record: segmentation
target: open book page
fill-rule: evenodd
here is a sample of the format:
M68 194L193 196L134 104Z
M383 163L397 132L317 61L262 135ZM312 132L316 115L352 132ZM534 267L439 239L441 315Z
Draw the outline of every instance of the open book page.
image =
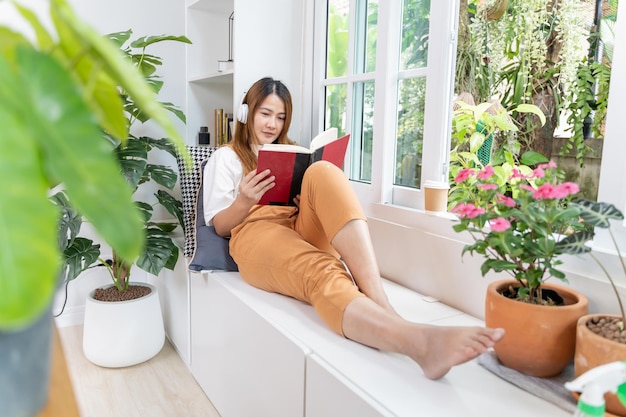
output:
M293 144L294 145L288 144L266 144L259 148L265 151L279 152L296 153L307 154L311 154L311 150L305 147L299 145Z
M313 152L318 149L323 147L328 144L336 140L338 136L338 132L337 128L329 128L319 134L314 138L312 140L309 147L312 153Z
M312 153L337 139L337 128L330 128L322 132L312 139L311 143L309 148L295 144L266 144L262 146L262 150L270 150L280 152Z

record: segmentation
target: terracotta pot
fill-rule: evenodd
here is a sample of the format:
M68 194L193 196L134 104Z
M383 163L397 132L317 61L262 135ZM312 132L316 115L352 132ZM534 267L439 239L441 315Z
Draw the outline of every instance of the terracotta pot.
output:
M574 359L576 336L576 325L579 318L588 313L588 301L586 297L570 288L554 284L543 284L543 288L554 290L564 299L564 306L545 306L520 302L502 295L501 291L511 285L518 286L516 281L508 279L493 282L488 286L485 303L485 320L486 326L494 328L500 327L505 329L506 333L502 340L495 345L494 350L501 363L524 374L539 377L550 377L558 374Z
M587 328L587 322L595 317L617 317L613 315L603 314L590 314L582 317L578 320L576 335L576 348L574 361L575 373L576 377L595 367L608 363L616 361L622 361L626 360L626 344L619 343L596 334ZM626 416L626 408L622 405L614 394L609 393L605 395L606 405L606 410L610 413L619 416Z

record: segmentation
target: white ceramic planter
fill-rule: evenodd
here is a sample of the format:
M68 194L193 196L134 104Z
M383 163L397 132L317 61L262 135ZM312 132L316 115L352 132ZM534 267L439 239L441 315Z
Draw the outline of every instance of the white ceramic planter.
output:
M148 295L138 299L120 302L106 302L95 300L93 296L95 290L89 293L86 301L83 336L83 351L88 360L99 366L116 368L134 365L150 359L160 352L164 344L165 336L163 321L159 299L156 287L147 283L130 283L150 287L153 291Z

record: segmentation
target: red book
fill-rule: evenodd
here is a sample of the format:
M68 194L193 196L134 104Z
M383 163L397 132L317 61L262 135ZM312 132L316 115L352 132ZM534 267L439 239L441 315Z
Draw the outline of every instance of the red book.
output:
M320 160L327 160L342 169L350 136L350 134L337 138L337 128L331 128L317 135L311 142L310 149L297 145L277 144L271 144L263 145L259 151L257 167L257 173L269 168L276 178L274 187L266 192L257 204L271 205L294 206L293 198L300 193L301 186L304 173L311 164Z

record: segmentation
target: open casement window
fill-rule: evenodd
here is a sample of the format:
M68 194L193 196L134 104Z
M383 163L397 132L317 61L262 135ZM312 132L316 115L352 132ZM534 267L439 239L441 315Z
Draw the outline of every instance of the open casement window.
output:
M455 0L315 0L315 54L313 98L313 127L319 131L336 126L340 134L351 133L351 144L345 168L364 206L380 203L422 209L421 186L425 180L446 180L449 149L449 116L451 109L453 65L454 28L458 6Z

